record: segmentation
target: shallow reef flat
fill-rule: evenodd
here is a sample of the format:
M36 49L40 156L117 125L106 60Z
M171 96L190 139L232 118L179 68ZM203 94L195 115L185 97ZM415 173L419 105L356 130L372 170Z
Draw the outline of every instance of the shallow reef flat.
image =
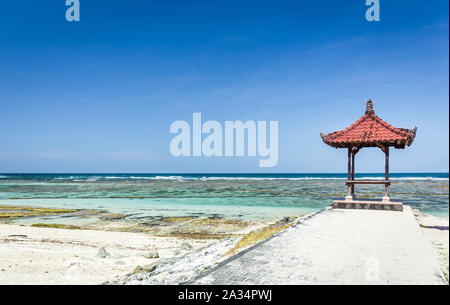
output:
M140 233L145 233L159 236L201 239L220 239L225 237L229 237L234 234L242 234L259 227L272 223L274 221L261 221L259 222L225 218L213 216L208 217L202 216L147 217L133 217L133 215L111 213L105 210L86 209L71 209L38 207L3 205L0 208L0 222L36 227L75 229L94 230Z
M51 219L52 217L59 220L73 218L73 219L80 218L90 218L104 220L116 220L125 218L128 215L111 213L105 210L87 209L72 209L62 208L40 207L27 206L5 205L0 205L0 221L7 222L16 222L25 219L29 220L38 219Z
M65 214L73 213L79 210L70 209L48 208L34 207L20 206L0 205L0 219L14 219L28 217L47 216L51 216Z

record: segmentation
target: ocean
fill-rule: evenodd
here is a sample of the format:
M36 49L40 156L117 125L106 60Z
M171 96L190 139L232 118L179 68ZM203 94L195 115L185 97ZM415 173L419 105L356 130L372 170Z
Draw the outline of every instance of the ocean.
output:
M276 219L286 216L292 216L314 212L330 205L333 199L344 198L346 191L346 174L315 174L302 173L298 174L0 174L0 204L85 209L102 209L110 212L130 215L130 219L136 218L178 216L210 216L254 220ZM422 212L441 217L449 217L449 173L392 173L390 176L393 183L390 189L392 199L398 199ZM382 185L357 185L355 191L358 198L382 198L384 189ZM356 174L357 179L384 179L384 174Z

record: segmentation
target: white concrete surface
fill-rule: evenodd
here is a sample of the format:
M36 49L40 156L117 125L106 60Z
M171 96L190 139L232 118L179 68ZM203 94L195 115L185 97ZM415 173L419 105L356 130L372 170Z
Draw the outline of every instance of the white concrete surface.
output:
M420 228L409 206L405 206L403 212L393 211L328 209L317 215L297 224L271 239L251 249L224 262L217 267L197 278L191 284L364 284L446 284L434 250Z

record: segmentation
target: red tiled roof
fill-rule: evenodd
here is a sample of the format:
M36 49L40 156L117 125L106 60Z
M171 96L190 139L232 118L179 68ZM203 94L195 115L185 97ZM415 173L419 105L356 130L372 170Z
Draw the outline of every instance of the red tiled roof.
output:
M367 109L365 115L344 130L333 132L325 135L321 133L324 143L334 147L367 147L376 146L380 144L385 145L394 146L397 148L403 148L407 145L410 146L414 140L417 128L411 130L403 128L397 128L387 123L377 116L375 114L373 110L373 103L370 99L366 104Z

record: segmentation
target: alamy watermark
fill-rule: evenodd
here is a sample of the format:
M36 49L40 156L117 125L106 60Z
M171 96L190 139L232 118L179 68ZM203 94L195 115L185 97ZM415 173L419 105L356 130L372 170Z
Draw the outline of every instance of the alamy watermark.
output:
M80 21L80 0L65 0L65 4L70 7L66 11L65 17L67 21L71 22L76 21ZM370 7L366 11L365 16L367 21L371 22L374 21L380 21L380 0L365 0L365 4Z
M80 1L78 0L66 0L65 4L70 7L66 10L66 12L65 16L67 21L71 22L76 21L80 21Z
M175 157L188 157L192 156L197 157L224 157L241 157L245 156L245 148L247 147L247 156L252 157L258 156L264 158L259 161L259 167L273 167L277 165L278 161L278 121L270 121L267 125L267 121L246 121L245 123L241 121L224 121L224 129L219 121L207 121L202 124L201 113L193 113L192 129L188 122L184 121L176 121L171 124L170 129L170 134L177 134L172 140L170 144L170 152ZM247 133L247 145L244 138ZM267 138L267 133L269 133L269 141ZM266 131L268 126L269 132Z
M375 21L380 21L380 1L378 0L366 0L366 6L370 6L369 7L366 11L366 15L365 13L366 20L370 22Z

